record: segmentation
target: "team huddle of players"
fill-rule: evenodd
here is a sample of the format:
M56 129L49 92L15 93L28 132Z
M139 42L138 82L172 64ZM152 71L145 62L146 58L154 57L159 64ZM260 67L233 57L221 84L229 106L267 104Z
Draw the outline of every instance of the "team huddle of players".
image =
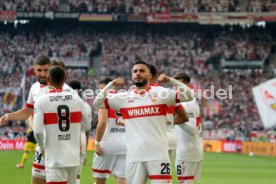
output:
M94 100L93 106L98 109L98 122L95 140L95 150L92 169L95 184L105 183L110 173L116 177L116 183L143 184L149 179L153 184L172 183L172 175L171 161L174 157L174 151L176 150L175 167L179 183L188 184L199 178L201 170L203 157L201 124L198 104L192 90L187 86L190 82L190 77L184 73L179 73L172 78L163 74L157 78L155 66L143 61L137 61L132 68L132 80L135 87L132 91L116 92L115 87L124 85L124 79L118 78L113 80L107 77L101 79L98 86L101 90ZM69 82L69 86L65 83L66 79L65 64L61 61L52 61L46 56L41 55L36 58L34 67L38 82L32 85L25 107L13 113L6 114L0 118L0 125L5 124L9 121L19 121L33 117L33 129L37 144L35 157L32 169L32 184L76 184L80 183L81 168L84 164L89 133L91 127L92 111L90 106L83 100L78 92L81 88L80 82L76 81ZM159 85L163 83L171 84L172 88L165 88Z

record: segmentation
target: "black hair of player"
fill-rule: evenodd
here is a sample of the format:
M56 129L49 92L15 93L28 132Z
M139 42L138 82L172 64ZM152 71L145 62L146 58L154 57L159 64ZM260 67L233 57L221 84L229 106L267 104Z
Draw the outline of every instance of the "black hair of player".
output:
M68 83L68 84L72 89L77 90L81 90L81 83L80 82L76 80L73 80Z
M51 82L57 85L62 85L60 84L64 83L65 79L65 73L64 69L59 66L54 66L50 68L49 71L49 77L51 80Z
M98 84L102 84L106 85L113 80L109 77L102 77L102 79L101 77L98 83Z
M151 75L155 78L157 75L157 73L156 66L150 63L148 63L148 64L150 71Z
M140 61L136 61L133 65L132 68L136 65L141 64L147 66L147 67L150 71L150 67L148 63L144 61L138 60Z
M187 74L183 72L181 72L177 73L174 77L175 79L182 80L186 83L189 84L191 80L190 76Z
M50 65L51 63L51 61L49 57L44 55L40 55L35 58L34 65L48 65L46 64Z

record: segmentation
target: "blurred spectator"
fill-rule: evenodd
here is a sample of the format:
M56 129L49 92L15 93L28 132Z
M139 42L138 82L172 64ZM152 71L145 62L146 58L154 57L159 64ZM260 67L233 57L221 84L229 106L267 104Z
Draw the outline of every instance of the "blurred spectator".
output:
M209 89L212 84L216 89L228 89L231 84L233 91L233 99L214 99L210 101L204 99L200 101L203 114L202 118L208 122L207 129L233 129L236 138L255 129L263 129L253 98L252 87L270 78L260 70L234 70L219 72L219 67L208 61L221 59L241 61L263 60L269 55L272 41L270 32L254 27L250 29L234 28L218 28L185 26L169 26L163 27L157 26L104 26L78 27L74 25L61 27L50 26L38 28L29 27L0 29L0 89L10 88L14 89L20 86L23 70L28 69L28 74L31 74L31 68L33 64L33 59L39 54L43 53L54 58L69 58L77 63L79 59L89 60L92 55L101 59L102 75L113 77L123 76L127 81L127 85L131 85L130 76L131 67L138 57L157 66L158 74L165 73L172 76L179 71L187 72L192 76L194 85L202 89ZM87 70L79 68L68 68L68 80L73 79L79 80L85 88L96 89L98 79L87 75ZM29 76L26 80L26 95L35 78ZM0 93L0 105L2 113L8 110L3 102L4 93ZM217 105L212 110L207 113L207 108L209 103ZM4 135L1 128L1 135L9 137L9 131L5 130ZM16 104L11 110L19 108ZM95 111L94 118L95 123L97 114ZM18 130L11 129L14 133Z

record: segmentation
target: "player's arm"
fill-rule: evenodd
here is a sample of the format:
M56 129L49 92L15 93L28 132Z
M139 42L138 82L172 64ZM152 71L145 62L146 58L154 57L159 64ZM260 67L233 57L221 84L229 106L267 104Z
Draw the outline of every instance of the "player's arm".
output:
M87 152L89 138L89 134L91 129L92 115L92 110L90 106L85 102L84 101L84 105L82 113L82 130L85 130L86 142L86 150Z
M102 109L107 108L105 104L105 100L107 99L108 92L113 86L117 86L124 85L124 80L122 78L118 78L116 79L115 79L106 85L100 92L96 97L93 103L94 106L98 109Z
M175 112L174 119L174 124L177 125L182 124L186 122L188 122L189 118L187 113L181 104L178 105L178 106L174 108L174 114Z
M188 117L188 121L185 123L177 125L186 132L192 136L193 136L196 130L197 126L197 118L196 118L194 113L193 113L193 117ZM193 109L190 109L192 112L195 112L194 106L189 107Z
M175 79L163 74L161 74L158 78L158 82L161 83L165 83L169 82L172 85L176 87L177 87L179 93L176 98L178 102L185 102L190 101L194 99L194 94L192 90L189 87Z
M27 120L29 126L33 131L34 129L34 125L33 121L34 119L33 115L30 115Z
M17 111L12 113L8 113L4 115L0 118L0 125L5 124L6 124L10 121L20 121L27 120L28 117L32 114L33 110L33 100L32 89L34 88L31 88L28 97L27 102L23 108Z
M90 106L85 102L82 101L83 105L82 103L83 107L82 114L82 119L81 124L82 128L84 131L88 131L89 132L91 128L92 116L92 110Z
M106 126L108 118L108 110L104 109L99 109L98 112L98 122L96 130L95 142L96 152L99 155L103 155L103 151L101 147L100 148L100 143L102 139L106 129Z
M41 108L42 106L41 100L38 100L34 108L34 133L37 143L41 150L42 151L46 150L45 149L44 140L44 133L43 135L44 127L44 118L43 113Z
M193 136L196 130L196 118L189 118L189 121L185 123L181 124L178 124L179 127L192 136Z
M12 113L8 113L4 115L0 118L0 124L6 124L10 121L21 121L25 120L32 114L33 110L32 108L24 107L23 108L17 111Z

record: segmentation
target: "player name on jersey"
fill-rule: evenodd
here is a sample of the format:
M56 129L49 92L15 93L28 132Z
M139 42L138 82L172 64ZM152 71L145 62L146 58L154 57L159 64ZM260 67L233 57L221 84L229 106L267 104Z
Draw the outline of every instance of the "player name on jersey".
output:
M110 128L110 133L125 133L125 128L117 128L114 127Z
M58 140L70 140L70 138L71 134L67 134L63 135L58 135Z
M60 96L62 95L58 96L49 96L50 103L51 102L58 101L65 101L72 100L73 99L72 95L66 95Z

